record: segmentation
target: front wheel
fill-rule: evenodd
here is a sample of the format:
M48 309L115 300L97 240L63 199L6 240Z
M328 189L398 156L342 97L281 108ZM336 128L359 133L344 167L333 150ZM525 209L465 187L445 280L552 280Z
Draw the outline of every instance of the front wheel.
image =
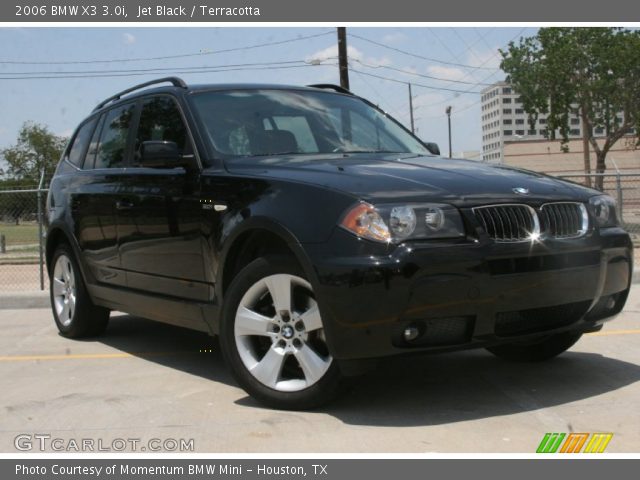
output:
M539 339L525 341L488 347L487 350L499 357L507 360L519 362L536 362L548 360L557 356L569 349L572 346L581 338L582 332L570 332L549 335Z
M271 256L258 259L242 269L230 286L226 295L220 330L221 346L225 359L238 383L253 397L271 407L286 409L309 409L327 402L337 393L341 380L338 365L333 359L327 346L321 315L311 286L296 263L289 257Z

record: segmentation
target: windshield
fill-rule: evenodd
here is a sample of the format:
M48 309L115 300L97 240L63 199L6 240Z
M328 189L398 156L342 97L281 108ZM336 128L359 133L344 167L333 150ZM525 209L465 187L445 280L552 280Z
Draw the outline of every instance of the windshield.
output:
M215 150L225 158L287 154L367 153L372 152L430 154L426 147L392 119L359 98L326 92L274 90L236 90L203 92L192 95L192 100Z

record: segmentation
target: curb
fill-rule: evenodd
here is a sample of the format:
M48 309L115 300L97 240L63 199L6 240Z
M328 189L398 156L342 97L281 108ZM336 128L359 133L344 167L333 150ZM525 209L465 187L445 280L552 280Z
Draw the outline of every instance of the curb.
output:
M0 295L0 309L23 309L46 308L50 307L49 291L35 291L33 292L25 292L6 294Z

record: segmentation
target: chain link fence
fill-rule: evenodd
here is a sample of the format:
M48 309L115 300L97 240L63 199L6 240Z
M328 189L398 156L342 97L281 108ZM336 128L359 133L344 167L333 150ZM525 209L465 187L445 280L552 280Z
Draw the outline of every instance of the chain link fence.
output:
M558 175L558 178L569 180L584 185L594 188L598 186L598 180L602 179L602 188L597 188L610 195L617 201L620 220L625 229L635 237L636 239L640 237L640 173L628 173L614 172L616 173L592 174L584 174Z
M11 292L23 292L48 289L48 280L44 270L43 251L43 216L47 189L37 188L20 188L4 190L0 190L0 291Z

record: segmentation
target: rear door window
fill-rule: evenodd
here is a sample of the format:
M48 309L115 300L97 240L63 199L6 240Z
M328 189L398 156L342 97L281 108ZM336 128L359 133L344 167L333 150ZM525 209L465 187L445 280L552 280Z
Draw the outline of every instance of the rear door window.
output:
M69 148L67 158L68 161L76 166L81 167L82 165L85 154L97 122L97 116L88 121L79 128Z
M135 105L133 103L114 108L106 114L95 158L95 168L123 168L126 164L127 142L129 131L135 111Z

